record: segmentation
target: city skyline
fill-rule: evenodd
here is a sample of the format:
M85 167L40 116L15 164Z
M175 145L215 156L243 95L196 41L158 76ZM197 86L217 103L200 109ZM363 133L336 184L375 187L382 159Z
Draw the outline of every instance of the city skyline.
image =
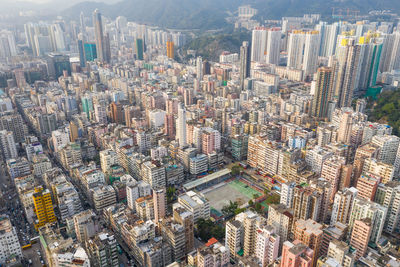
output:
M155 0L149 0L130 15L129 0L114 4L88 3L65 9L63 16L49 15L32 10L0 15L0 266L209 267L311 267L400 266L400 102L400 17L395 11L333 10L327 13L324 6L319 14L306 4L300 15L274 17L255 1L244 6L240 0L194 3L186 0L171 10L177 0L169 0L159 6ZM325 4L347 8L351 2L329 2ZM296 0L286 4L288 9L299 8ZM186 19L196 7L201 8L197 16ZM23 18L16 25L11 22L16 18ZM114 8L128 5L116 12Z

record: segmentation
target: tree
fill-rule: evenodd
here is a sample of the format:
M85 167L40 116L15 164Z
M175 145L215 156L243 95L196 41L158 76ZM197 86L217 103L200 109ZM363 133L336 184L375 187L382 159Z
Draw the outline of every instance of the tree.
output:
M217 239L221 240L224 238L225 234L225 228L219 224L213 222L209 219L205 220L206 219L199 219L197 223L197 228L196 226L197 231L196 233L198 237L199 237L204 241L206 241L213 237Z
M264 189L264 195L268 195L270 192L268 189Z
M248 202L249 206L253 206L254 203L253 200L249 200Z
M230 200L229 205L224 206L221 210L221 211L225 217L228 217L233 215L235 211L238 207L239 206L237 202L233 202L231 201Z
M237 176L240 172L240 167L237 165L236 165L232 167L231 172L233 176Z
M247 209L243 208L238 208L234 211L234 215L235 215L239 214L245 211Z
M262 207L261 203L256 203L254 207L255 211L259 213L263 212L262 211Z
M273 195L269 195L266 199L266 203L269 204L279 204L280 202L280 196L277 194L271 194Z
M175 196L176 188L171 186L167 188L167 203L170 203L174 200Z

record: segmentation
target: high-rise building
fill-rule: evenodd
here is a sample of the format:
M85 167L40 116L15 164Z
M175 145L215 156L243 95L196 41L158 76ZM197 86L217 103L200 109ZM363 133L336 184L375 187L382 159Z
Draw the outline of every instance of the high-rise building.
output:
M84 41L81 39L79 39L78 42L78 47L79 57L80 67L84 68L86 65L86 61L84 45Z
M260 219L260 217L255 213L248 211L243 214L246 214L243 221L244 234L244 238L243 245L244 256L250 256L254 255L256 251L257 231L256 231L259 225Z
M358 259L366 254L370 237L372 232L372 226L371 219L369 218L363 218L365 219L355 220L352 232L350 242L350 244L355 250L356 248L355 257L356 262Z
M288 208L292 208L293 199L294 191L296 184L295 182L288 182L281 185L281 193L280 204L282 204L286 206Z
M71 74L71 70L70 59L68 55L64 55L55 53L50 53L49 55L48 53L49 65L49 75L52 76L56 79L60 78L59 77L64 75L64 71L68 71L67 72L69 76Z
M320 46L320 33L317 31L310 31L312 32L307 32L305 35L304 52L304 56L302 64L302 68L304 77L312 77L312 75L316 72L318 65L318 57Z
M323 209L323 197L322 193L317 190L313 188L309 187L296 186L294 189L293 202L293 214L295 218L304 220L311 219L317 221L319 221L321 213Z
M174 42L170 41L167 41L166 45L167 51L167 57L171 59L174 59Z
M281 248L284 242L288 240L292 230L294 219L291 209L287 208L286 206L282 204L278 204L278 205L273 204L269 206L267 224L273 226L276 231L276 234L279 235L280 239L280 248Z
M354 91L355 91L358 85L360 74L360 59L363 55L363 51L361 46L357 45L355 40L350 38L343 38L340 43L337 49L337 75L335 75L335 95L338 99L338 107L347 107L351 106L351 103Z
M275 229L271 226L267 225L263 225L257 229L256 238L256 243L255 256L257 257L261 264L260 266L265 267L269 266L275 261L278 256L279 250L279 236L275 234Z
M96 215L93 210L89 209L81 212L73 216L74 228L77 240L82 243L91 238L95 235L98 230L99 227L96 220Z
M354 222L365 218L369 218L371 223L371 232L369 237L369 242L379 242L384 227L387 214L387 208L382 206L379 204L357 196L354 201L348 225L350 230L352 230L354 226Z
M242 249L243 239L244 232L242 223L238 220L232 219L226 223L225 234L225 246L229 251L230 257L233 261L234 260L238 257L238 252Z
M116 193L114 189L111 185L101 185L93 189L92 188L90 193L92 196L94 207L97 212L100 212L105 208L115 204L116 202Z
M16 146L14 139L13 133L9 131L5 130L1 130L0 133L0 147L2 154L3 160L14 159L18 157L18 154Z
M49 190L45 189L44 191L42 187L36 187L35 192L32 197L33 197L33 203L35 208L35 212L37 219L35 223L35 229L38 229L43 226L49 223L55 222L57 220L54 211L50 192Z
M363 171L363 167L366 159L371 158L376 158L378 157L379 149L375 146L369 143L368 143L357 148L354 159L353 168L353 178L356 182L361 175ZM353 183L354 186L357 183Z
M17 48L15 38L13 32L5 30L2 30L0 33L0 49L1 47L0 57L8 58L17 55Z
M144 43L143 39L139 38L137 38L136 41L136 55L138 60L143 60L144 58Z
M97 8L93 13L93 23L95 31L96 51L97 56L101 61L105 61L105 42L104 38L102 20L102 16L99 10Z
M298 240L302 242L302 243L306 245L314 251L313 260L313 266L315 266L318 259L320 255L323 236L323 225L320 224L310 219L306 220L300 219L295 222L295 224L293 227L294 236L294 240Z
M313 267L313 260L315 251L310 248L298 240L291 242L286 240L283 245L280 267L296 267L300 266L305 267Z
M353 267L354 265L354 254L350 252L350 248L348 244L342 241L339 241L335 239L330 242L327 254L327 258L330 258L335 260L340 266L347 267Z
M85 36L86 34L86 28L85 17L83 12L81 12L80 15L80 27L82 35Z
M326 160L323 164L321 173L321 177L325 178L330 184L331 186L331 194L329 197L330 201L333 201L335 195L339 187L341 180L342 173L342 169L346 162L345 157L333 156Z
M25 138L28 134L28 130L26 125L23 120L21 115L19 113L15 112L9 112L5 113L2 113L0 117L0 130L6 130L12 132L14 136L14 141L18 143L23 142Z
M323 67L318 69L317 74L317 78L315 82L315 90L313 98L311 113L314 116L318 118L326 118L328 114L328 104L332 97L333 89L333 72L331 68Z
M375 177L379 179L381 183L385 184L393 180L395 169L393 165L378 161L377 159L372 158L368 158L364 161L363 172L363 173L368 174ZM397 156L396 159L397 161Z
M251 61L261 62L265 62L264 58L266 50L267 41L267 37L268 33L267 28L263 27L257 27L252 31L251 50Z
M192 266L203 267L221 267L229 265L229 251L220 243L214 238L212 238L203 246L197 249L197 259L196 257L197 262Z
M142 164L142 179L147 183L153 187L151 188L162 188L166 187L166 180L165 167L158 162L154 161L147 161Z
M127 204L130 209L134 211L135 211L135 203L136 199L150 195L152 190L150 185L143 181L137 182L132 178L132 181L128 183L126 188L127 198Z
M160 189L154 190L153 188L153 196L154 208L155 220L156 222L164 218L166 214L166 194L165 189Z
M376 135L372 137L372 139L371 144L379 148L379 152L377 158L379 160L385 163L390 164L394 164L396 160L397 152L400 142L400 138L396 136L392 135Z
M383 185L384 184L380 184L377 190L374 201L388 209L386 218L385 223L384 230L389 233L392 233L400 228L399 222L400 216L400 182L396 181L391 181Z
M101 102L94 104L95 121L102 124L107 124L107 113L105 104L102 100Z
M281 42L282 33L280 28L272 28L268 30L267 41L265 55L265 59L266 63L272 64L279 65L280 58Z
M180 224L180 225L184 227L185 235L185 248L186 254L190 253L194 248L194 220L193 213L189 211L182 207L178 207L173 210L173 215L174 221Z
M122 104L119 102L112 102L110 105L110 113L112 122L119 124L124 124L124 113Z
M219 151L221 147L221 136L218 130L217 130L210 128L204 128L202 132L202 153L207 155Z
M344 240L346 237L348 233L348 229L347 225L337 222L334 226L330 226L323 229L323 237L320 254L322 256L326 256L328 251L329 245L331 242L337 240L337 241Z
M108 232L101 232L94 236L93 238L85 240L86 246L90 261L93 266L106 267L118 267L119 265L118 250L117 245L117 241L114 236Z
M352 131L353 123L352 113L351 111L347 111L342 114L340 123L339 124L338 135L337 140L342 143L348 145L350 144Z
M174 139L175 137L175 119L173 114L169 113L167 113L166 115L165 113L164 126L164 133L167 135L169 139Z
M202 57L197 57L196 60L196 77L200 82L203 78L203 62Z
M7 259L11 261L13 257L18 257L22 258L22 253L17 233L15 227L11 223L10 219L5 215L1 215L0 218L0 262L3 263L7 262Z
M399 55L400 51L400 32L396 31L392 33L394 34L388 34L383 36L384 40L384 45L382 49L382 56L381 63L379 67L380 71L383 72L390 72L394 69L398 68L400 65Z
M383 42L384 42L383 38L370 38L370 36L364 36L359 38L359 46L364 50L362 59L360 57L360 75L359 82L357 86L357 95L359 91L364 91L370 87L372 87L376 85L377 78L379 67L381 61L381 57L383 46Z
M176 133L177 131L176 137L179 143L179 147L183 147L187 145L186 128L186 111L182 103L179 105L178 112L178 116L176 128Z
M357 181L357 185L356 187L358 191L358 196L369 200L372 201L374 200L375 196L380 180L380 178L374 176L369 174L362 174Z
M244 88L244 83L245 79L249 77L250 75L251 60L250 49L249 43L245 41L240 48L240 75L239 73L240 89L243 90Z
M173 260L178 261L185 257L186 253L186 234L184 226L180 224L175 222L172 218L164 218L159 224L161 234L164 240L171 246L172 250L172 255Z
M178 203L175 203L174 206L181 206L187 210L193 213L194 217L194 221L196 222L200 219L208 219L210 215L210 206L209 201L199 194L192 191L188 191L178 197Z
M97 59L97 47L95 43L84 43L84 50L85 60L88 61L95 61L93 60Z
M338 191L335 195L332 210L330 225L334 225L338 222L345 224L347 224L350 218L351 210L358 191L356 188L352 187L350 188L346 188L342 190L344 191Z
M119 163L119 159L116 152L112 150L108 149L99 152L100 162L101 169L103 172L104 173L108 173L108 172L111 167L112 166L116 165Z
M305 39L306 36L304 32L300 31L294 31L289 34L288 47L288 57L287 66L290 68L298 69L298 70L302 69L303 58Z

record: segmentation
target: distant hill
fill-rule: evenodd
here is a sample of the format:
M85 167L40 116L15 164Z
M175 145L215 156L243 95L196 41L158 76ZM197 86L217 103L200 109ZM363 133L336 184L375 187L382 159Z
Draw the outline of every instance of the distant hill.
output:
M228 51L234 53L239 53L239 49L243 41L250 41L251 37L251 32L245 30L241 31L236 31L232 33L217 34L211 35L203 35L199 37L192 40L182 48L184 56L187 50L195 50L197 55L197 56L201 56L205 59L212 61L218 61L220 54L224 51Z
M301 15L305 13L319 13L326 16L330 15L332 11L332 7L337 7L355 9L363 13L376 9L391 9L397 12L400 11L400 0L123 0L114 4L108 4L92 2L83 2L62 11L61 15L76 19L82 10L88 17L96 7L105 15L114 18L121 15L126 17L130 20L148 24L162 26L167 28L188 29L216 29L226 26L226 22L227 12L235 12L240 5L249 4L259 10L258 18L263 19L275 19L284 16L292 16Z
M82 10L86 16L91 14L96 7L106 16L113 18L120 16L125 16L130 20L142 23L161 26L166 28L189 29L207 29L223 27L227 24L225 20L228 11L238 7L243 2L249 2L245 0L123 0L120 2L112 5L108 5L103 3L89 2L83 2L65 10L62 12L63 16L74 18L78 17Z

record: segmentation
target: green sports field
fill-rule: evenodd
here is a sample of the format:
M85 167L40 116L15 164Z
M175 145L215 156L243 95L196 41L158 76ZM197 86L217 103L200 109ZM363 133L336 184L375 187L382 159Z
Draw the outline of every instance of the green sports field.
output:
M205 196L210 202L210 206L219 211L225 206L229 204L230 201L235 202L235 201L242 205L246 203L251 199L253 199L253 195L257 193L260 197L261 193L253 189L242 182L237 180L236 179L217 188L207 192L202 192Z

